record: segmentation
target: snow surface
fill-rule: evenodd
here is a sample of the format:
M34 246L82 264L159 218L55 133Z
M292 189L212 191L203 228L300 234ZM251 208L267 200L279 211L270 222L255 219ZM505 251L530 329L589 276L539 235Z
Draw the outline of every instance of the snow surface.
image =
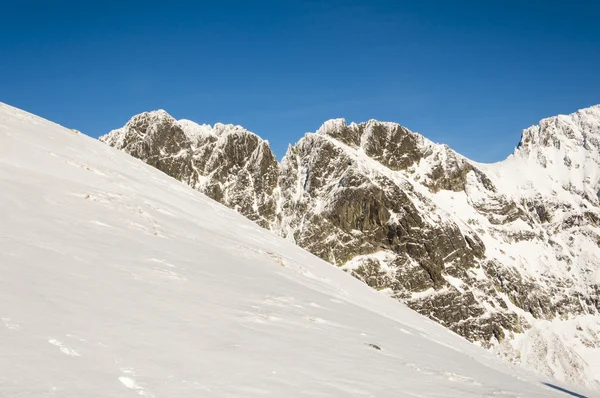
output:
M561 390L544 385L544 380L508 364L332 266L146 164L97 141L30 114L0 103L0 368L0 397L237 397L264 396L283 397L464 397L543 397L566 396Z

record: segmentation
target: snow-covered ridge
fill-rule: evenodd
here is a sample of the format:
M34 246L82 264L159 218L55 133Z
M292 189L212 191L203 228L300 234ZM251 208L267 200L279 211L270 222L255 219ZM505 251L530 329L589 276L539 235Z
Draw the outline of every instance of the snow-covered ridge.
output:
M408 395L427 397L502 396L551 397L559 393L557 384L510 366L323 261L155 169L97 141L17 109L0 103L0 226L0 272L3 278L0 293L0 350L9 361L0 361L1 392L8 396L113 397L241 397L266 396L393 397Z
M181 129L194 146L200 145L208 139L217 139L224 136L232 134L242 135L247 134L251 135L262 141L258 135L247 130L240 125L217 123L212 126L208 124L198 124L190 120L185 119L177 120L164 110L160 109L154 111L144 112L134 116L121 128L113 130L98 139L113 146L121 147L125 145L125 140L127 136L132 130L151 139L152 134L156 133L156 130L151 129L147 130L147 126L154 126L166 123L167 124L175 125Z
M417 141L423 146L429 146L434 144L432 142L420 134L413 132L397 123L380 121L371 119L363 123L359 123L351 122L349 125L344 118L338 118L325 121L314 134L321 135L327 135L337 139L351 146L358 147L365 147L374 139L390 141L393 140L393 136L398 130L402 130L405 136L408 136ZM387 135L382 137L382 133Z
M596 333L600 308L600 203L598 199L600 167L597 137L600 131L599 106L568 115L545 119L537 126L524 130L521 147L504 161L492 164L479 164L398 124L373 120L357 124L335 119L326 122L314 133L308 133L290 148L279 165L266 142L239 140L216 146L207 145L181 152L182 135L160 126L156 131L162 138L148 146L141 144L132 130L128 136L135 147L116 146L175 177L326 260L340 266L370 286L398 300L474 342L550 377L598 389L600 378L593 358L599 354L600 338ZM160 155L146 154L148 148Z
M537 126L532 126L524 130L518 148L525 151L531 147L544 147L551 146L560 147L561 142L569 141L584 146L587 137L599 137L600 117L600 105L596 105L591 107L579 110L569 115L560 115L542 119Z

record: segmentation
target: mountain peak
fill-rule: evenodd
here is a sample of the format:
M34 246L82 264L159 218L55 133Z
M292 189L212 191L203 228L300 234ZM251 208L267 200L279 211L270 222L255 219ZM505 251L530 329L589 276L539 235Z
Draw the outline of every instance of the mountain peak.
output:
M542 148L553 148L564 151L569 150L576 150L580 147L589 150L593 145L596 149L600 149L598 138L600 138L600 105L595 105L590 107L581 109L568 115L559 115L541 119L538 125L534 125L524 130L520 141L517 147L517 151L527 153Z
M346 120L343 118L333 118L335 119L330 119L324 122L316 132L316 134L330 134L333 132L338 132L341 130L346 128L347 126Z
M141 120L161 121L164 120L175 120L169 113L162 109L144 112L143 112L134 116L130 119L128 123L130 122L134 122Z

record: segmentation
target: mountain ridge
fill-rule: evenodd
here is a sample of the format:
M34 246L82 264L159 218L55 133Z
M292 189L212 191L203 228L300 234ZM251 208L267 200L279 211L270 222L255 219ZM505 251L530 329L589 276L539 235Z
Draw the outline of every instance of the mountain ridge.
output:
M114 397L262 397L266 396L349 397L410 395L426 397L505 396L552 397L561 391L588 394L583 388L574 388L539 377L504 362L430 320L376 292L349 275L146 164L93 139L0 102L0 209L0 266L3 287L0 291L0 348L6 361L0 361L0 384L3 395L76 398L91 396Z
M598 198L600 171L599 159L600 105L549 118L523 131L519 146L504 161L488 164L474 162L445 145L436 143L396 123L371 120L358 124L339 119L326 120L316 132L305 134L278 163L267 142L241 128L236 138L192 148L174 119L166 126L142 124L113 131L99 139L138 157L324 259L338 265L366 283L471 340L543 374L596 388L600 387L599 366L593 359L600 344L600 202ZM132 145L120 145L113 137L124 135ZM157 138L143 142L148 134ZM187 148L182 155L180 144Z

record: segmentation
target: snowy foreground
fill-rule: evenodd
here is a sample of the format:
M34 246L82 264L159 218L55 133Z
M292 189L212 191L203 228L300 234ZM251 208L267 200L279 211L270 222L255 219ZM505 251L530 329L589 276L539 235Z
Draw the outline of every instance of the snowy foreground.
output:
M85 136L6 105L0 104L0 397L265 397L444 397L483 396L529 397L588 396L592 394L538 378L506 363L312 255L136 159Z

